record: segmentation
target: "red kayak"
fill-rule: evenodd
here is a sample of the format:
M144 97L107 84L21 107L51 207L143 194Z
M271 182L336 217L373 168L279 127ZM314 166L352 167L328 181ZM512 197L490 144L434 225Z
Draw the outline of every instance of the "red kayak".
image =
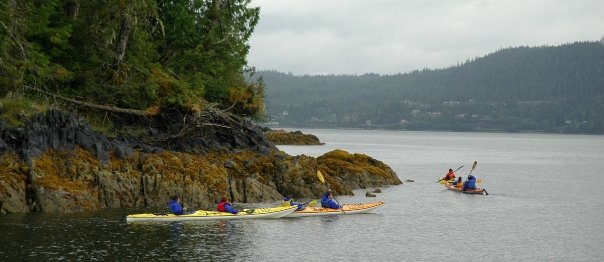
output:
M454 185L450 183L446 183L445 185L447 188L448 189L452 191L459 192L467 194L481 194L486 193L486 190L484 189L478 188L471 190L462 190L462 188L454 186Z

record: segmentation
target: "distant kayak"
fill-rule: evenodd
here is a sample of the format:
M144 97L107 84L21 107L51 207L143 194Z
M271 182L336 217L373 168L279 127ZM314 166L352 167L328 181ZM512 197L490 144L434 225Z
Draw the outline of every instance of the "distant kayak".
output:
M450 183L446 183L445 185L447 188L448 189L452 191L459 192L467 194L481 194L486 193L485 189L479 188L478 188L471 190L462 190L462 188L456 187Z
M193 221L216 220L225 220L248 219L264 219L279 218L287 215L295 211L297 207L295 206L288 206L284 207L264 208L249 209L241 211L237 214L233 214L226 212L199 210L191 214L177 215L164 213L144 214L134 214L126 216L126 222L141 222L164 221L168 222L179 221Z
M285 217L298 217L315 216L332 215L336 215L366 213L370 212L384 205L386 203L382 201L367 203L359 204L344 204L342 209L335 209L319 207L307 207L303 210L296 211L289 214Z
M444 185L445 185L449 183L452 183L456 181L455 179L449 180L442 180L442 179L437 182ZM476 183L482 183L482 180L481 179L477 179Z

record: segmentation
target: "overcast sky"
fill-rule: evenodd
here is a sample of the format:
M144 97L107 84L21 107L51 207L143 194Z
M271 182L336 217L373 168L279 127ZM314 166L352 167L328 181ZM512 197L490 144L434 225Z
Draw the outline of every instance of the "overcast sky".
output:
M261 70L275 70L297 74L361 74L371 72L385 74L403 73L418 69L449 67L470 58L479 57L506 47L556 45L578 41L596 41L604 37L604 0L252 0L252 6L261 6L260 21L250 41L251 48L247 63Z

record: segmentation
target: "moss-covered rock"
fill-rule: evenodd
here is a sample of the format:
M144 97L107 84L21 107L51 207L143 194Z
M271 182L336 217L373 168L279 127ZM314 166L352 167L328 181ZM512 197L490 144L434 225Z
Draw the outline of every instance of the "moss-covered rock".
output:
M120 142L113 141L91 131L71 118L51 111L47 117L39 117L25 125L35 130L0 130L1 137L9 142L9 147L0 153L0 209L2 213L20 213L33 211L52 212L73 212L97 210L104 208L145 207L164 207L170 196L178 195L185 205L192 208L213 209L217 201L224 195L233 201L250 203L279 201L285 195L293 195L297 198L316 198L329 188L340 194L352 194L353 189L402 183L392 170L381 162L362 154L353 154L340 150L333 151L317 158L306 156L290 156L278 150L263 151L254 146L248 149L237 147L231 150L213 150L202 153L172 151L166 149L150 150L132 147L132 153L121 154L111 146L132 146ZM45 128L38 123L54 123L54 119L62 119L62 123L71 123L66 126L50 124L53 128ZM322 183L316 176L317 170L322 170L327 183ZM43 139L33 139L26 134L40 134ZM24 152L35 147L39 152L32 154ZM80 145L78 141L83 141L88 147Z
M299 131L288 132L284 130L269 130L264 133L268 140L277 145L320 145L324 144L314 135L310 134L305 134Z
M326 182L330 184L339 193L348 194L352 193L349 189L354 189L380 186L385 185L398 185L402 183L393 170L382 162L363 154L351 154L342 150L334 150L317 158L318 168L323 172Z
M26 181L28 170L27 166L20 162L15 154L5 154L0 156L0 213L24 213L29 211L28 204L26 197Z

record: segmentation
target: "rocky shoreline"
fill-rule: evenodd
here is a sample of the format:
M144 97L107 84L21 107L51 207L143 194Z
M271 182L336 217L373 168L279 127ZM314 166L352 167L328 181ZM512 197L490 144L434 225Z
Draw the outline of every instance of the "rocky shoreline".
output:
M26 121L23 127L10 128L0 118L0 213L57 212L61 213L98 210L104 208L143 207L163 207L170 195L179 195L186 206L211 209L221 196L227 196L235 202L251 203L277 201L284 195L292 194L298 198L316 198L329 187L338 194L351 194L354 189L398 184L402 183L395 173L383 163L368 156L337 150L316 158L305 156L290 156L280 151L265 138L260 128L248 122L239 128L204 127L203 137L174 140L167 142L150 143L141 139L121 137L111 139L95 131L81 118L73 114L58 110L50 110ZM326 184L322 184L314 175L318 168L326 177Z

